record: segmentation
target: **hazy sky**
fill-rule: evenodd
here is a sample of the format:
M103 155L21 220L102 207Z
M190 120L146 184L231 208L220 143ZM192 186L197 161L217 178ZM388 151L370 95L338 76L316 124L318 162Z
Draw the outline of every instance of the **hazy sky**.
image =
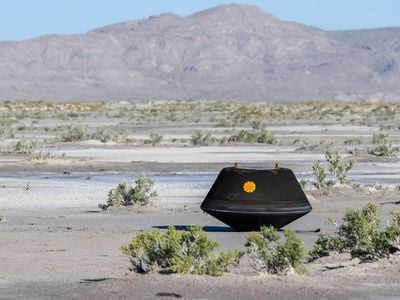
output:
M165 12L171 12L184 16L188 15L194 12L228 2L213 0L147 0L142 1L126 0L2 0L0 4L0 40L15 40L31 38L41 35L54 33L58 34L81 33L97 27L127 20L146 18L150 15L155 15ZM281 0L247 1L243 0L235 3L254 4L282 19L298 22L319 27L325 29L350 29L395 26L400 26L400 0Z

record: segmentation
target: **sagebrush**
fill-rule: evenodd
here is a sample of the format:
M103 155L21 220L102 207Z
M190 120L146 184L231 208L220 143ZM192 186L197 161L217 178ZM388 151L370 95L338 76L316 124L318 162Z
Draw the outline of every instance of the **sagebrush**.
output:
M381 133L377 133L373 135L372 142L375 146L371 149L368 149L368 153L379 156L386 156L386 157L395 155L394 154L395 149L394 151L393 145L387 134Z
M233 135L229 137L228 142L243 143L256 143L271 144L275 144L277 141L275 135L267 130L265 127L259 127L261 128L257 128L252 131L245 130L241 130L238 134Z
M360 210L348 209L343 218L343 222L336 233L332 236L320 235L310 253L311 260L328 255L332 252L349 252L352 257L357 257L364 261L368 260L372 260L388 256L400 250L400 212L392 212L392 219L389 225L383 230L380 229L381 221L381 215L378 207L373 204L368 204Z
M285 241L283 244L280 240L280 236L275 228L271 226L267 227L262 225L259 232L254 232L248 237L246 245L250 263L256 270L262 271L266 271L270 273L280 274L284 274L292 270L298 273L305 273L306 271L304 264L307 254L302 241L297 236L293 230L285 230Z
M219 276L228 271L230 266L234 266L238 264L243 253L238 250L233 250L216 254L213 252L219 245L219 243L210 239L204 231L202 226L195 226L189 227L184 231L180 231L169 225L167 232L155 231L145 231L136 235L129 244L122 246L122 252L130 258L133 271L145 273L162 269L170 272L188 274Z
M318 160L314 163L312 167L314 179L313 185L318 189L328 189L332 187L335 183L339 183L343 184L348 182L347 175L350 170L354 167L354 159L345 159L342 154L336 151L327 151L325 154L325 159L328 164L328 171L322 166L320 161Z
M130 182L122 182L118 184L116 188L111 189L108 194L108 199L107 204L99 204L99 207L104 210L112 206L124 206L139 205L144 206L149 204L153 199L157 197L157 191L153 191L154 181L144 176L140 176L132 185Z

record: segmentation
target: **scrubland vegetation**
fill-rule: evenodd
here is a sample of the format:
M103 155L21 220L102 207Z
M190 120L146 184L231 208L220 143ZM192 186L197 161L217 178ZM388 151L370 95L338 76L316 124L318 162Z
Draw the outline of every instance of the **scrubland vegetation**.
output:
M110 207L129 206L136 205L145 206L150 204L157 196L157 191L153 190L154 181L144 176L141 176L135 180L134 185L129 182L122 182L118 184L116 188L111 189L108 194L108 200L106 204L98 204L99 208L105 210Z
M346 252L350 253L352 257L360 258L362 261L373 260L386 257L400 250L400 211L392 212L392 219L389 225L382 231L380 227L381 223L381 217L379 209L376 205L370 203L360 210L348 209L343 218L343 222L338 229L335 235L332 236L320 235L310 253L310 259L313 260L330 254L333 252L341 253Z
M259 232L253 233L248 237L246 245L250 259L250 263L256 270L276 274L285 274L293 270L294 271L301 274L307 272L304 264L307 254L302 242L292 230L286 230L284 234L285 236L285 243L280 242L280 236L274 227L270 226L271 227L261 227Z
M245 246L248 259L246 260L255 271L281 275L293 272L301 274L307 273L307 264L334 253L347 253L363 262L386 258L400 250L400 212L394 210L390 224L381 230L381 217L378 206L372 204L367 204L361 209L347 209L345 213L341 224L333 236L320 235L311 250L307 252L302 241L293 230L285 230L283 239L275 227L261 227L259 232L249 233ZM210 240L200 226L189 227L185 230L178 230L170 226L166 232L158 231L144 231L136 235L129 244L122 247L122 251L130 258L133 271L143 273L163 270L176 273L219 276L228 271L232 267L239 265L243 252L237 249L217 254L213 252L218 246L218 242Z
M310 145L307 138L283 142L269 127L289 120L295 124L322 124L327 125L344 124L379 127L381 131L376 132L371 142L374 146L368 148L368 153L379 156L392 156L396 150L389 133L399 131L400 107L395 103L365 102L312 102L279 104L212 101L153 101L131 102L73 103L28 102L12 102L0 103L0 138L4 140L10 139L19 141L29 139L36 143L46 144L63 143L77 143L89 140L95 140L101 143L119 143L156 146L173 144L180 145L222 145L231 143L262 144L301 144L307 147L317 147L323 144ZM179 138L168 137L170 126L179 127L182 123L188 128L194 127L192 131ZM360 145L370 141L356 137L342 140L345 145ZM137 134L145 134L149 138L137 138ZM147 132L142 132L143 125L148 128Z
M243 253L237 250L216 254L213 252L219 243L210 239L203 231L201 226L193 226L184 231L178 231L173 227L169 227L165 233L160 231L141 232L135 236L129 244L122 247L122 252L130 257L133 271L145 273L159 269L177 273L202 275L221 276L224 272L228 271L229 267L237 265Z
M336 151L335 152L327 151L325 154L325 158L328 165L328 171L322 166L320 161L318 160L314 163L312 167L314 179L312 183L318 190L327 191L335 184L338 183L343 184L348 182L347 177L347 173L353 168L354 164L354 159L345 159L342 154Z

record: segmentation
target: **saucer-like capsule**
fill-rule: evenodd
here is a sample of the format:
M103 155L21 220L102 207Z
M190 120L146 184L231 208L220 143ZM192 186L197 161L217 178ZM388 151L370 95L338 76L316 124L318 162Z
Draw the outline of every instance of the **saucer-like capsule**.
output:
M271 225L277 228L280 228L301 217L310 212L312 208L308 200L296 178L292 170L284 168L268 169L245 169L234 167L229 167L222 170L214 183L205 199L201 205L201 209L238 231L258 231L261 225L267 226Z

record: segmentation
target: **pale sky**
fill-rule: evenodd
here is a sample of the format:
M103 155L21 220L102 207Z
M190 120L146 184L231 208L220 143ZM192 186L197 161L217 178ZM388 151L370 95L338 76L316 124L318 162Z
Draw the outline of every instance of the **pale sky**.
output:
M172 12L182 16L186 16L198 11L226 3L232 3L231 1L203 0L149 0L145 1L123 0L5 0L0 2L0 40L21 40L48 34L64 34L83 33L94 28L128 20L146 18L151 15L155 15L167 12ZM400 26L400 0L272 0L254 1L239 1L233 3L251 4L256 5L282 19L306 24L330 30L355 29L366 28Z

